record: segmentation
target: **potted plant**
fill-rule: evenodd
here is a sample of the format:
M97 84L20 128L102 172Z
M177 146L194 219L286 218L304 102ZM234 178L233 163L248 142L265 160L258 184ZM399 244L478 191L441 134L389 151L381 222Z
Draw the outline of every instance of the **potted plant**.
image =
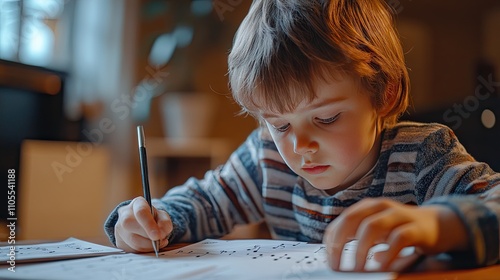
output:
M164 134L168 137L179 138L206 137L210 130L211 124L217 103L213 92L208 92L200 89L196 83L195 75L201 56L205 55L205 50L209 48L214 44L218 25L222 23L212 16L212 0L184 1L171 0L167 1L161 1L150 1L143 6L144 17L159 16L165 19L166 24L163 32L155 36L148 55L148 63L151 69L166 69L160 79L156 78L155 86L151 86L151 77L141 83L150 83L149 86L142 86L141 90L148 88L147 98L142 105L142 116L148 116L151 102L158 102L162 116Z

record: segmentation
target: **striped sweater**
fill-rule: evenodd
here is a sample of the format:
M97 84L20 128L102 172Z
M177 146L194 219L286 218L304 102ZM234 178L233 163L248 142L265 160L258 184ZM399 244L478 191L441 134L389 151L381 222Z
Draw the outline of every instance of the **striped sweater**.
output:
M468 154L450 129L442 125L404 122L383 131L379 158L372 170L352 186L333 195L315 188L287 167L265 127L257 129L248 138L231 156L225 165L206 173L202 180L192 178L182 185L171 189L163 198L153 200L155 207L168 211L175 227L170 242L185 241L191 242L211 237L219 237L230 232L235 225L265 221L273 238L314 242L321 242L325 227L348 207L366 197L386 197L407 204L439 204L448 206L456 212L467 227L473 250L468 253L478 266L497 263L499 258L500 188L500 174L494 172L484 163L477 162ZM111 241L115 244L114 228L117 218L117 208L130 202L121 202L106 220L105 229Z

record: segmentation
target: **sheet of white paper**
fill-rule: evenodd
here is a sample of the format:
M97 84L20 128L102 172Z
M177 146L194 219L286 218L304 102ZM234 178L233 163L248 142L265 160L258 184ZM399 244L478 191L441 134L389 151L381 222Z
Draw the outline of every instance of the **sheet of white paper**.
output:
M161 279L188 279L192 280L229 279L365 279L392 279L396 276L391 273L363 273L335 272L330 270L326 263L325 247L321 244L311 244L300 242L273 240L217 240L209 239L175 250L160 253L160 257L156 258L153 254L121 254L92 258L35 264L26 264L17 266L14 273L7 270L6 266L0 268L0 279L49 279L53 280L62 279L94 279L119 280L146 279L150 280ZM342 262L344 267L353 261L352 247L346 246L345 254L347 258ZM377 265L371 257L367 262L373 266Z
M13 244L8 246L4 246L0 247L0 262L2 264L13 259L15 263L34 262L55 260L75 258L81 258L91 256L98 256L124 252L120 249L99 245L74 238L70 238L60 242L38 244L26 245L17 245Z

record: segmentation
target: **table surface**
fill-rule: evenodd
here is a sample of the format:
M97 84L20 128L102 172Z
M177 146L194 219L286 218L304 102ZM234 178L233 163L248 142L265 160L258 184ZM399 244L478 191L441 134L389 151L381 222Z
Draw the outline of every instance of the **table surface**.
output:
M500 264L482 268L465 268L466 264L459 264L449 260L440 260L435 257L428 257L407 272L398 274L397 279L414 280L432 280L436 279L445 280L454 280L469 279L473 280L492 279L490 280L500 279Z

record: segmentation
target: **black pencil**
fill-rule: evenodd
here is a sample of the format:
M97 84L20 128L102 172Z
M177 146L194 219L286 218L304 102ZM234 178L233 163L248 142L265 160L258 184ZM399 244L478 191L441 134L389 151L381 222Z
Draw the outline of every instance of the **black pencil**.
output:
M153 210L153 207L151 201L151 197L149 185L148 169L147 164L147 156L145 144L145 140L143 128L142 126L137 126L138 143L141 169L142 183L144 196L149 205L151 209L151 212L156 221L156 216ZM157 258L158 256L159 240L152 240L153 248Z

